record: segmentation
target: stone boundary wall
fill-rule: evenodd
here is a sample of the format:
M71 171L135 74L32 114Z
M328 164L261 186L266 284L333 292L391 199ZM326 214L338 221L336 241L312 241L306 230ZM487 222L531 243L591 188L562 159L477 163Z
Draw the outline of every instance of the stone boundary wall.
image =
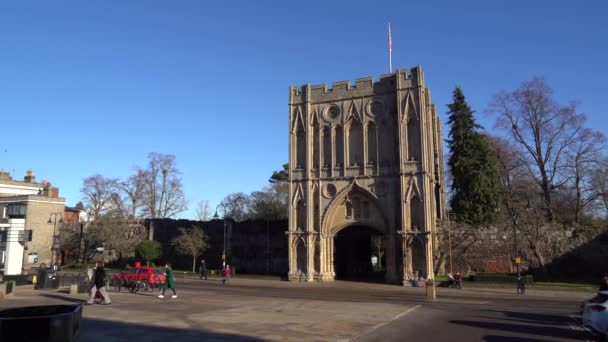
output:
M285 275L288 271L287 228L287 220L276 221L252 220L237 222L230 220L226 220L226 245L227 263L236 269L236 273L262 274ZM208 269L220 269L222 265L222 258L224 235L224 220L198 221L192 220L154 219L145 221L146 228L152 239L160 242L164 252L160 262L172 262L174 268L188 270L192 268L192 257L178 254L171 242L179 235L179 227L197 227L207 234L210 247L197 261L197 269L201 258L205 259Z

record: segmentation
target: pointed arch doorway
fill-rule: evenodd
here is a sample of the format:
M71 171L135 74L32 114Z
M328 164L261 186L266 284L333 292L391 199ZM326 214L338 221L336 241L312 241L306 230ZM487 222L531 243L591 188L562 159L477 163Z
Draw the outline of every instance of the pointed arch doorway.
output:
M359 224L353 224L342 229L334 236L334 258L335 280L341 280L371 282L384 282L385 278L386 262L386 246L384 236L382 233L370 226Z
M391 282L395 277L395 240L393 234L388 234L391 230L389 221L383 210L382 204L374 194L358 185L357 181L353 180L350 184L337 194L329 205L323 220L321 236L321 274L324 280L350 280L372 282Z

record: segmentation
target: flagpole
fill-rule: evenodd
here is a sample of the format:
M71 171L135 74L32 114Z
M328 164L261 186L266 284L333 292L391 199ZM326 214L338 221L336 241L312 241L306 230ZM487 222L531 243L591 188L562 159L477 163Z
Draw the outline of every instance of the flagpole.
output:
M388 24L388 43L389 61L389 73L392 73L392 41L391 32L390 21Z

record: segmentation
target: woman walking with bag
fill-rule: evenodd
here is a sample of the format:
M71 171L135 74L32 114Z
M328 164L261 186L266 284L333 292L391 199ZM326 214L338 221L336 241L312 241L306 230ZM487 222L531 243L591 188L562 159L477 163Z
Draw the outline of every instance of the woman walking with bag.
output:
M175 279L173 271L171 268L171 263L166 263L166 279L164 287L163 287L161 295L158 296L158 298L164 298L164 295L167 288L171 289L173 292L172 298L174 299L177 298L175 287Z

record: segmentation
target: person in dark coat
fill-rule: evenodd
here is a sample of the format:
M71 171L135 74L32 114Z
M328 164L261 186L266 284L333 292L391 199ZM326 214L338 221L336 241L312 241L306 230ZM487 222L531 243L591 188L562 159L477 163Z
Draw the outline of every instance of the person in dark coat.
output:
M98 261L96 265L96 269L94 270L90 292L90 296L87 304L95 304L95 297L98 291L102 299L102 303L106 305L111 304L111 300L108 293L106 289L106 279L107 277L102 262Z
M201 260L200 269L200 279L202 280L204 276L205 281L206 279L207 281L207 270L205 260L203 260L205 259Z
M520 276L520 277L517 278L517 293L520 294L524 295L525 293L525 282L524 278Z
M176 287L174 274L170 263L166 263L166 271L165 269L166 277L165 286L163 287L161 295L157 296L160 298L164 298L164 295L167 288L171 289L173 292L172 298L177 298L175 287Z

